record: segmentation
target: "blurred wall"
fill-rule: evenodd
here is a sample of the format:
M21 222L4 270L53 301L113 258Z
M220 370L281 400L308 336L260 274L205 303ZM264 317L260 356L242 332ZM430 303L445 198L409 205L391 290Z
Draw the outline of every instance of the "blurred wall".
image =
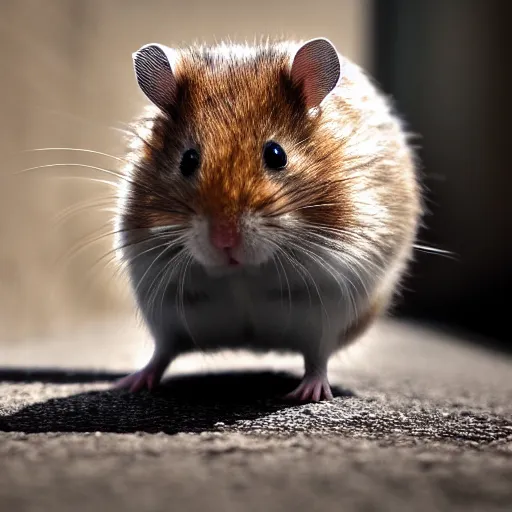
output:
M0 85L0 180L0 336L13 340L79 329L82 323L115 315L132 314L131 303L123 281L108 263L111 240L107 237L84 246L84 239L108 233L109 213L100 210L112 203L113 188L90 181L91 177L102 178L101 173L78 167L47 168L14 176L18 170L40 165L78 163L107 168L115 168L115 159L89 153L54 151L28 153L23 150L48 147L85 148L123 156L122 129L138 112L144 101L136 86L132 71L131 53L146 42L161 42L169 45L200 40L211 42L227 37L236 41L267 34L305 39L317 36L329 37L346 56L365 66L370 62L370 0L319 0L315 1L267 0L244 2L237 0L51 0L1 0L0 5L0 55L2 66ZM80 212L57 219L71 207L84 203Z
M415 141L418 146L427 194L427 205L430 211L421 237L425 244L453 251L455 259L419 253L400 309L403 313L449 324L493 338L512 349L507 311L510 300L508 292L512 285L511 248L512 212L509 144L510 126L509 106L510 100L509 81L505 78L510 58L506 52L510 21L504 10L506 3L499 0L476 1L458 0L387 0L376 3L374 32L375 36L375 75L386 92L393 96L411 131L420 135Z

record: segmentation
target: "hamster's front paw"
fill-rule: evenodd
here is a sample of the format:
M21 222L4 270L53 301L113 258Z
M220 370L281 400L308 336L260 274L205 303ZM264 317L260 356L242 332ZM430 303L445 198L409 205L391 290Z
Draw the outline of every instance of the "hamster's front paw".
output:
M287 400L297 401L303 403L310 402L329 401L333 399L331 388L326 375L311 375L306 373L301 382L295 389L284 397Z
M137 392L143 389L147 389L149 390L153 389L155 385L159 383L161 376L158 376L154 368L143 367L144 368L125 377L116 382L115 389L125 389L131 392Z
M115 385L115 389L126 389L132 392L137 392L143 389L152 390L161 380L168 363L168 361L151 360L145 367L119 380Z

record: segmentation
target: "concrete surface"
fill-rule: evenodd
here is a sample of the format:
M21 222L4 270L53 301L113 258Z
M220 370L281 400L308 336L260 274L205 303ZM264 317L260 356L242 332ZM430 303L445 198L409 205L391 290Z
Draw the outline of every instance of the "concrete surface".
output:
M294 386L302 368L298 357L235 355L193 356L177 361L163 387L153 394L132 395L109 390L110 382L122 372L142 363L149 347L130 325L78 332L75 340L0 344L3 369L0 374L0 511L213 511L485 511L512 510L512 360L501 354L484 351L443 333L417 326L389 321L377 326L357 345L333 359L329 373L338 395L333 402L295 406L283 403L277 397Z

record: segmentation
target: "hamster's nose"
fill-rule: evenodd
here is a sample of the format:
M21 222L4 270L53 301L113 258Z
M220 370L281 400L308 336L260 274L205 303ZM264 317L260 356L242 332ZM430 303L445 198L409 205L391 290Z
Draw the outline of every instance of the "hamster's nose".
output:
M238 224L235 220L221 219L210 221L210 239L213 246L221 250L233 249L241 242L241 233Z

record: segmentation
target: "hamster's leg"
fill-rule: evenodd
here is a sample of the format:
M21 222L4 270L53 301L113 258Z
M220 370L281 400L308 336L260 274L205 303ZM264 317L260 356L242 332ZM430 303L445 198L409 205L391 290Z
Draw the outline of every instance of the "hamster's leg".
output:
M121 379L116 383L115 388L120 389L127 389L132 392L137 392L143 389L151 390L160 383L162 377L172 360L178 355L176 330L172 328L176 323L175 319L172 314L172 309L167 308L157 316L151 315L149 311L143 311L146 322L154 341L154 351L152 356L148 363L141 369Z
M155 257L153 250L154 241L149 241L136 246L136 253L126 255L132 288L137 304L154 343L154 352L148 363L141 369L121 379L114 386L119 389L126 389L135 392L145 389L153 389L161 380L164 373L171 362L178 354L178 327L177 308L175 302L175 291L176 281L171 279L173 275L173 271L169 266L173 259L162 259L161 256L167 251L167 247ZM161 247L159 240L156 247L159 251Z
M284 399L302 403L314 401L332 400L333 396L327 375L327 367L330 356L336 350L338 334L340 329L342 320L336 313L336 304L331 305L325 299L322 305L316 305L316 309L311 309L309 305L305 305L303 315L297 317L293 335L296 339L296 345L299 352L304 356L304 375L299 385L284 397ZM307 319L304 324L302 318Z
M383 301L375 301L348 329L333 331L324 327L326 333L322 338L318 351L313 352L307 351L304 354L305 366L305 373L301 382L295 390L288 394L285 398L302 402L312 401L333 400L333 394L327 376L327 364L330 357L333 352L341 347L345 347L352 343L366 331L382 308Z
M291 392L284 399L302 402L332 400L333 396L327 375L328 360L337 347L337 333L339 331L337 326L329 326L324 323L316 335L312 331L309 336L317 337L317 341L310 340L302 345L302 349L305 371L301 383Z

